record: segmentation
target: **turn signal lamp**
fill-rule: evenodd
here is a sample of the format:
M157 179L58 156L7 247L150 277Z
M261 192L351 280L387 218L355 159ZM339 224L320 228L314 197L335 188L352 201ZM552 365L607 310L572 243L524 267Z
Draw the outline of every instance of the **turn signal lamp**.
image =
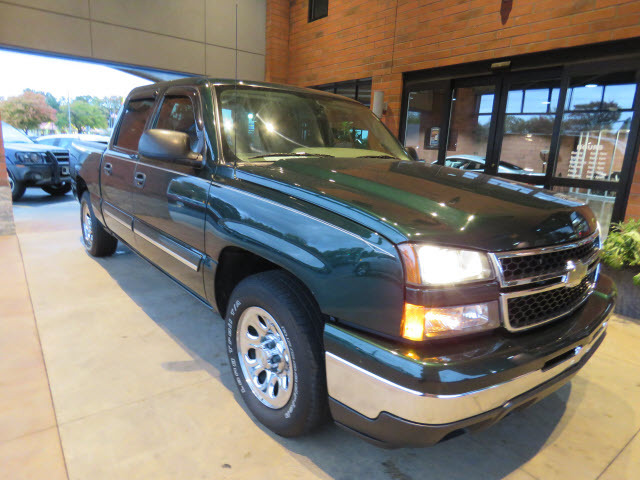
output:
M494 329L500 326L497 305L497 301L479 304L440 308L433 308L405 303L402 327L402 336L409 340L419 341L430 338L436 338L448 337Z

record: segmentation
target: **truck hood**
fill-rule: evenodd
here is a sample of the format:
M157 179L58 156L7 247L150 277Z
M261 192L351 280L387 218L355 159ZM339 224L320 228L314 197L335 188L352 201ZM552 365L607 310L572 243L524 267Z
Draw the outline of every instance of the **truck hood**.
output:
M18 152L34 152L41 153L49 151L56 152L62 152L67 151L63 148L49 145L30 143L12 142L4 142L4 148L6 151L10 150Z
M236 172L238 178L276 190L320 206L365 226L386 237L393 242L416 241L493 251L538 247L567 242L588 236L598 227L592 212L586 205L547 190L493 176L418 162L368 158L312 158L306 157L267 162L240 164Z

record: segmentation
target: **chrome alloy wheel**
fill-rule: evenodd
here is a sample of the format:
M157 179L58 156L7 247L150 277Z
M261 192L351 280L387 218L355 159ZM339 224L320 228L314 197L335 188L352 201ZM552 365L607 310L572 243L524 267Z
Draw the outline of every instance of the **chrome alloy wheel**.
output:
M280 327L273 317L264 309L257 307L249 307L242 314L238 322L236 333L236 342L238 355L243 375L252 392L259 401L268 407L274 409L279 409L285 406L290 399L293 389L293 366L291 361L289 347Z
M82 218L81 216L82 228L83 240L87 248L91 248L93 241L92 220L89 206L86 202L82 204Z

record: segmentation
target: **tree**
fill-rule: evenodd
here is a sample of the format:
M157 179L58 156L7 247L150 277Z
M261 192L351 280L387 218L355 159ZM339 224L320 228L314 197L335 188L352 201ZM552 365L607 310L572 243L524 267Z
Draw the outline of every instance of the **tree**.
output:
M107 120L99 106L88 102L78 96L71 104L71 123L76 128L78 133L81 133L85 127L102 129L107 127ZM66 118L65 109L63 108L60 116ZM60 117L58 122L64 123ZM67 124L69 122L65 120Z
M617 102L604 102L600 108L600 101L584 104L576 105L573 113L568 114L564 122L564 129L568 132L576 134L587 131L595 131L611 129L614 123L618 121L621 115Z
M42 123L55 121L56 115L56 110L47 104L46 99L44 95L27 90L25 90L21 95L7 98L7 100L0 102L0 111L5 121L17 128L23 130L26 134L30 130L38 128Z

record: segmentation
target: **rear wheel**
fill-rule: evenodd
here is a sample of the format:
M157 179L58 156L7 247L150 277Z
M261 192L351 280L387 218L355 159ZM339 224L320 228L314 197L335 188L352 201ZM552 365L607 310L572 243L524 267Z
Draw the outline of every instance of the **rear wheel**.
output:
M89 192L84 192L81 198L81 224L83 243L87 251L93 256L97 257L110 256L116 251L117 245L117 239L107 232L94 215L90 201L90 197Z
M71 191L71 184L68 182L57 185L53 185L43 186L42 190L49 194L53 196L62 196Z
M241 281L232 293L226 318L227 350L235 381L246 405L261 423L280 436L292 437L306 434L325 421L328 415L326 384L322 343L322 319L313 299L301 283L283 271L268 271L251 276Z
M14 179L13 175L8 171L9 182L11 190L12 196L12 200L15 201L19 200L23 195L26 189L26 187L23 182L20 182Z

